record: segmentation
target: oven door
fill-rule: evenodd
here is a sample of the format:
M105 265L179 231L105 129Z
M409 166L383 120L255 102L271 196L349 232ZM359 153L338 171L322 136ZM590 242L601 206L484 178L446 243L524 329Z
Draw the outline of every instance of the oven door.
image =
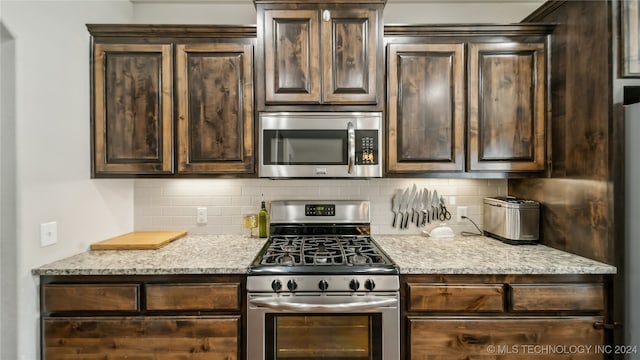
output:
M378 148L381 143L381 113L261 113L259 127L259 161L259 176L273 178L309 177L381 177L381 168Z
M315 359L370 360L396 360L400 357L399 320L399 294L393 293L370 293L364 294L342 293L268 294L248 294L247 344L249 360Z

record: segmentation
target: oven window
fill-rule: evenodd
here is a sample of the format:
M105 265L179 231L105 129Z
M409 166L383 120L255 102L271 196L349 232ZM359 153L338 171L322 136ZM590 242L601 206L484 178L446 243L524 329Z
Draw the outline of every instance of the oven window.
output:
M341 314L337 315L311 314L298 315L288 314L267 314L266 321L267 326L266 339L266 360L273 360L285 359L292 360L312 359L371 360L380 359L382 349L381 314Z
M264 140L263 149L265 165L347 165L347 132L343 130L264 130Z

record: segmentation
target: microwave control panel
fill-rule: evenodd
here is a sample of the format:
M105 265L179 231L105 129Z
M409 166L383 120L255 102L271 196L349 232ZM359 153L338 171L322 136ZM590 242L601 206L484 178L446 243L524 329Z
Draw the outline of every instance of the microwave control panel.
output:
M356 130L356 165L376 165L379 163L378 159L379 155L378 151L380 144L378 144L378 130Z

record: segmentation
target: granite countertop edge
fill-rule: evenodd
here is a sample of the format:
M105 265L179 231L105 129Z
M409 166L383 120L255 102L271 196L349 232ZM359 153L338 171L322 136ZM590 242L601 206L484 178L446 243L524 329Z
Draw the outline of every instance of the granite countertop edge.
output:
M402 275L423 274L502 275L614 275L617 269L610 265L542 245L509 245L494 239L481 236L464 237L459 235L451 239L435 239L414 235L373 235L374 240L396 263ZM177 240L158 250L88 251L33 269L32 274L36 276L115 275L191 275L246 274L251 263L265 243L265 239L248 239L238 235L190 235Z

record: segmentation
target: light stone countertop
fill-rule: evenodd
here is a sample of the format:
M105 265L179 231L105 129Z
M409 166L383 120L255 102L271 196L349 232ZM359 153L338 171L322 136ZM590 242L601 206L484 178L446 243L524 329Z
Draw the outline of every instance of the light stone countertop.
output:
M373 238L380 246L397 264L401 274L616 274L616 267L542 245L510 245L495 239L482 236L458 236L447 239L437 239L420 236L402 236L380 235Z
M40 267L32 271L34 275L150 275L173 274L243 274L247 272L247 268L265 243L267 239L251 238L246 238L240 235L189 235L176 240L157 250L105 250L95 251L91 250Z
M397 264L401 274L615 274L615 267L541 245L509 245L496 240L480 236L468 237L458 236L449 240L406 235L373 235L374 239ZM266 240L244 238L239 235L188 235L157 250L124 250L87 251L37 268L32 271L34 275L151 275L174 274L243 274L264 244Z

